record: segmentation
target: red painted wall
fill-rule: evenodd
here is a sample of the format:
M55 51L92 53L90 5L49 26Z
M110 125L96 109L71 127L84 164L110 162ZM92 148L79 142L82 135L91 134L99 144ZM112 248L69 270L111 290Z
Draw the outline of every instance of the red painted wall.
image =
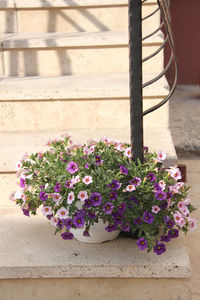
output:
M176 54L178 62L179 73L178 84L200 84L200 0L171 0L171 4L172 24L174 35L176 51ZM167 52L166 57L167 59Z

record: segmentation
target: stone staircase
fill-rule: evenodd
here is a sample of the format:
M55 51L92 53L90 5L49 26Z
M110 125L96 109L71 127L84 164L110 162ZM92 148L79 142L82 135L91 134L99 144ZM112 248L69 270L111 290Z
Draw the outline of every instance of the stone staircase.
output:
M75 142L83 142L90 138L100 138L105 136L124 141L130 141L128 62L128 0L0 0L0 30L1 34L0 71L1 76L0 85L0 192L1 235L2 239L0 266L0 300L14 300L14 290L20 290L19 299L47 299L42 286L43 278L49 289L54 282L59 287L56 293L49 293L48 299L65 300L65 294L58 291L65 283L68 288L70 283L79 285L66 294L73 299L86 299L86 294L91 299L98 299L104 294L104 299L111 299L110 293L117 284L118 276L122 282L127 276L130 284L137 290L137 298L133 298L124 290L114 297L121 299L126 294L126 299L151 299L142 295L136 287L147 283L146 294L155 285L157 277L163 289L174 278L173 285L177 284L182 288L177 290L177 297L188 294L189 263L187 254L180 241L181 258L177 260L176 250L172 246L164 260L157 261L150 256L144 255L137 261L138 254L135 244L130 246L130 241L115 241L115 256L121 257L124 247L131 247L135 249L134 260L129 251L123 261L113 259L108 244L101 248L101 254L107 256L102 262L95 256L98 251L97 246L88 248L76 242L65 244L56 238L52 244L44 243L46 231L48 241L52 242L53 231L42 217L28 220L10 203L8 198L11 191L15 190L15 162L26 152L33 152L41 150L48 139L56 137L63 133L70 133ZM168 104L157 111L145 117L144 122L145 143L152 150L163 149L168 155L167 165L176 162L176 155L168 126ZM168 83L164 77L150 87L144 89L143 101L145 110L159 102L168 94ZM163 68L163 51L157 57L143 64L144 83L161 72ZM163 34L160 32L143 42L143 58L159 48L163 41ZM146 35L158 27L160 17L158 13L143 23L143 35ZM143 6L143 17L155 10L156 0L148 0ZM108 293L104 292L94 295L100 281L99 277L106 277L102 281L102 286L109 286ZM8 256L9 234L12 230L12 246L15 250L11 260ZM89 292L80 285L94 283L94 291ZM70 262L78 246L80 259ZM62 248L58 261L54 253ZM152 299L157 299L159 294L150 292ZM92 259L87 259L86 251L91 251ZM3 224L10 220L5 233ZM33 285L38 283L38 291L34 292ZM26 238L30 233L34 243ZM27 289L22 285L28 280ZM113 263L116 269L111 272ZM147 273L143 271L150 265ZM162 299L180 299L167 297ZM41 255L41 260L36 259Z

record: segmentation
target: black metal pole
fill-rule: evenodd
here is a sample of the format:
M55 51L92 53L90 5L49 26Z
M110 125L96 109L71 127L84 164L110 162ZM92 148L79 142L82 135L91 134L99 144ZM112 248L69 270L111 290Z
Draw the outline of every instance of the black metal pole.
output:
M129 0L129 50L130 72L129 70L130 78L130 112L131 134L131 143L133 151L132 158L136 163L139 158L143 163L143 114L142 91L142 0Z

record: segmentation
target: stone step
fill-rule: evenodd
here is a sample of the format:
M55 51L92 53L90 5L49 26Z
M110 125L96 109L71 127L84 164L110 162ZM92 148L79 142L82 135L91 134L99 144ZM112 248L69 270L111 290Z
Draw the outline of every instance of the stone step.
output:
M77 130L71 130L66 128L66 129L53 131L17 132L4 132L0 133L0 139L1 143L0 152L0 189L1 193L0 204L0 208L6 208L16 207L9 201L9 196L11 192L16 190L16 182L17 180L15 168L16 162L21 159L25 152L32 153L46 150L45 146L48 140L60 137L62 133L67 133L72 136L72 140L76 143L84 143L89 139L94 138L98 140L106 136L114 140L125 142L130 142L130 129L126 128L122 129L118 128L106 128L102 130L95 129ZM144 145L148 146L151 151L156 151L163 150L167 155L166 166L170 166L176 163L177 158L174 146L169 129L165 128L151 128L145 127L144 132Z
M100 244L86 244L75 241L63 241L59 235L54 236L54 227L42 216L28 218L23 216L20 211L7 212L1 210L0 221L1 248L0 265L0 299L33 300L37 299L62 300L68 298L74 300L79 299L83 300L90 299L98 300L103 299L123 299L132 300L134 294L134 299L150 299L159 300L162 293L162 300L177 299L189 300L190 261L182 238L170 242L165 253L160 257L152 253L148 254L144 251L139 250L134 239L125 238L119 238L113 241Z
M38 78L6 79L0 81L0 131L27 131L57 129L83 129L92 128L96 129L111 128L129 128L130 124L129 117L130 112L129 101L129 77L128 73L116 73L114 74L78 75L67 76L52 78ZM168 83L164 77L151 86L144 89L144 110L158 103L168 94ZM144 121L146 126L151 127L168 127L168 105L165 105L159 110L145 117ZM145 74L144 83L154 76Z
M65 1L61 0L57 1L52 0L14 1L0 1L0 17L1 23L0 32L5 33L44 32L70 32L112 30L127 30L128 26L128 1L92 1ZM142 13L143 11L143 17L147 16L157 8L157 1L148 1L143 6ZM150 25L158 26L160 21L158 12L149 19L143 22L143 27L146 28Z
M103 31L99 32L58 33L13 34L1 35L2 63L2 74L6 77L13 76L17 77L34 76L56 76L74 74L124 72L128 71L129 66L128 31ZM157 50L163 42L163 35L161 31L143 42L143 57L146 57ZM149 72L154 69L154 73L163 71L163 51L159 51L161 52L153 58L147 61L143 65L143 72ZM145 30L144 35L147 35Z

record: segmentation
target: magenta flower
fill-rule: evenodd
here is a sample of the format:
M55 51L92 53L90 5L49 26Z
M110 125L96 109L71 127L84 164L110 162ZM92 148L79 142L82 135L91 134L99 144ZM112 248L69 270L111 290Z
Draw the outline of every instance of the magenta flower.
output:
M90 237L90 235L88 231L86 230L83 232L83 236L88 237Z
M82 228L84 226L85 222L85 221L82 215L78 215L74 217L73 221L73 225L77 228Z
M126 210L126 204L125 203L121 203L117 208L119 213L124 213Z
M91 199L86 199L84 202L84 206L88 208L92 207L93 205L93 203Z
M112 232L117 230L117 225L115 224L109 224L106 228L105 226L105 230L109 232Z
M157 242L157 243L155 247L154 246L154 251L157 255L161 255L162 254L166 251L166 247L165 244L158 241Z
M168 236L169 234L172 239L174 238L177 238L179 235L179 231L176 229L172 229L168 231Z
M59 182L57 182L54 188L55 192L57 192L57 193L61 191L61 183Z
M24 215L29 217L30 216L29 209L22 208L22 210Z
M144 212L143 214L143 218L144 222L148 223L149 224L153 223L154 219L154 216L149 212Z
M74 235L72 233L68 232L65 232L61 234L61 237L65 240L69 240L73 239Z
M88 217L91 219L95 219L96 217L96 215L94 211L89 211L88 213Z
M169 242L171 240L171 236L169 234L167 235L162 235L161 237L161 241L164 242Z
M72 189L74 187L72 181L71 180L67 180L65 186L67 188L71 188Z
M156 180L156 178L154 174L153 173L149 173L147 176L148 179L152 182Z
M39 195L40 200L42 200L44 202L47 200L48 196L44 191L41 191Z
M120 169L120 172L125 175L128 175L128 169L122 165L119 165Z
M103 207L102 210L108 215L112 213L114 206L111 202L107 202Z
M109 184L108 183L108 187L110 187L112 191L118 190L121 186L121 182L120 184L118 181L114 179L115 180L111 180L113 181Z
M148 244L146 239L142 238L141 238L137 240L137 245L140 249L141 250L145 250L147 248Z
M91 200L93 204L93 206L96 206L94 207L99 206L100 206L102 202L102 195L99 193L95 192L91 194Z
M71 218L69 218L65 220L65 225L68 230L70 230L72 227L73 223Z
M117 198L117 193L115 191L111 191L109 195L110 199L112 200L116 200Z
M134 177L133 179L129 181L130 184L135 186L139 186L142 180L140 180L142 179L138 177Z
M77 172L78 171L78 167L76 163L72 161L68 163L67 167L67 171L71 174L73 174Z
M116 212L112 214L115 224L122 224L123 219L123 215L117 212Z
M165 200L167 196L166 193L161 190L159 192L158 190L155 194L156 199L161 201Z
M134 219L134 224L137 225L141 225L142 223L142 219L139 217Z
M20 178L20 186L21 188L25 188L25 184L26 182L24 178Z

